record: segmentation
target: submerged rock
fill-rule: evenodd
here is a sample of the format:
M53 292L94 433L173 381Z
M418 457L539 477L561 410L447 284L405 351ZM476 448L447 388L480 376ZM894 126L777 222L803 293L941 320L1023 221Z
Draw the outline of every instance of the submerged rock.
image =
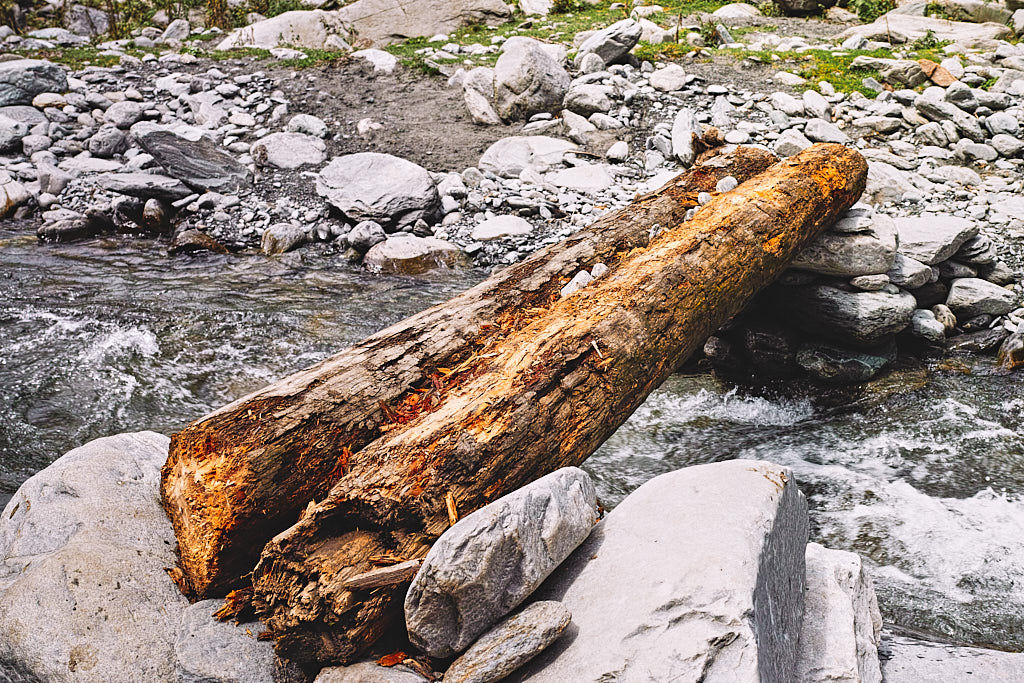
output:
M480 635L522 602L589 534L597 517L596 495L589 476L578 468L570 467L558 470L478 510L458 522L442 535L431 549L409 589L405 602L406 625L412 643L433 657L446 657L463 651Z
M432 237L423 238L407 233L397 233L369 248L364 258L364 265L372 271L391 274L420 274L441 267L454 267L460 258L461 252L458 247L444 240Z
M808 525L806 502L786 469L767 462L736 460L687 468L651 479L631 494L594 528L590 536L535 594L536 599L561 601L572 614L573 620L565 635L523 668L523 679L542 682L621 680L792 681L804 604L805 559Z

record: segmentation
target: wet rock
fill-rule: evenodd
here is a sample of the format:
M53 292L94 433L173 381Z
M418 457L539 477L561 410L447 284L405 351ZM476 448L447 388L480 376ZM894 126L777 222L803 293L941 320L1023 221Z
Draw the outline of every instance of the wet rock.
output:
M304 165L320 165L326 158L326 145L322 139L301 133L281 132L268 135L261 138L252 145L251 153L255 162L260 166L282 169L292 169L299 168Z
M191 189L179 180L168 176L145 173L105 173L96 176L95 181L97 185L107 190L121 194L147 199L152 198L174 201L185 198L193 193Z
M189 603L163 570L176 564L175 537L159 502L160 469L166 459L169 439L151 431L100 438L68 453L24 483L0 515L0 665L0 676L10 668L30 680L69 681L174 680L173 640L181 614Z
M914 296L902 291L894 295L886 291L875 292L847 291L831 285L814 285L806 288L788 288L784 301L780 302L785 318L793 325L811 334L820 334L843 344L853 344L859 347L871 347L906 328L916 307Z
M899 252L926 265L935 265L952 257L961 246L965 242L978 234L979 227L970 220L946 215L924 215L916 217L900 217L895 219L899 240Z
M240 624L219 621L212 615L225 604L219 599L201 601L189 606L183 611L174 643L177 683L278 683L275 673L283 668L278 662L273 650L273 642L257 640L257 634L263 630L262 624Z
M44 60L28 59L19 59L0 63L0 106L31 104L34 97L40 93L49 92L65 93L68 89L67 76L63 67Z
M556 167L561 167L566 152L578 149L577 145L565 140L544 136L516 136L501 139L492 144L483 154L478 164L480 170L487 171L504 178L518 178L524 170L529 169L538 173L544 173Z
M887 683L921 683L925 681L1011 681L1024 680L1024 654L1005 652L931 642L900 636L889 636L883 639L882 652L882 669Z
M534 602L517 614L505 620L486 633L470 647L468 651L456 660L444 675L444 683L487 683L503 679L551 645L562 633L571 621L571 615L562 604L551 601Z
M882 214L878 214L859 232L838 233L829 231L821 233L792 262L791 267L821 274L848 277L886 273L893 268L897 246L896 226L893 220Z
M440 207L440 198L430 174L423 168L409 161L387 154L364 152L335 158L319 173L316 184L317 192L352 221L374 220L390 231L410 225L421 219L432 222L438 218Z
M792 681L804 603L804 554L808 533L807 506L788 470L766 462L735 460L687 468L654 478L633 492L596 526L589 537L537 592L536 599L562 601L574 619L564 636L524 667L523 678L540 682L619 680L667 680Z
M995 351L1011 333L1001 326L993 329L986 329L959 335L948 340L947 350L952 353L982 354Z
M216 253L228 253L227 248L212 237L196 229L187 229L176 234L168 250L168 255L187 254L206 251Z
M959 319L966 319L980 314L1003 315L1010 312L1015 308L1017 298L1012 291L983 279L977 278L960 278L952 281L946 304Z
M17 181L5 171L0 170L0 219L6 218L10 215L19 207L25 204L31 199L31 195L25 187L21 183Z
M997 363L1000 368L1004 370L1011 371L1024 368L1024 329L1019 325L1017 331L1006 338L1000 346L997 353Z
M806 683L832 681L856 681L860 683L882 683L882 678L877 650L882 622L871 580L860 557L855 553L828 549L816 543L808 543L806 551L806 569L807 579L804 618L799 641L796 680Z
M457 264L461 253L458 247L444 240L432 237L425 238L406 233L396 233L369 249L364 258L364 265L372 271L390 274L418 274L441 267L452 267Z
M471 237L474 241L488 241L505 237L530 234L533 230L532 224L520 217L508 215L503 215L486 219L475 227L472 232Z
M306 230L300 226L284 223L280 223L269 226L262 236L261 247L264 254L270 255L283 253L294 249L306 243L308 239Z
M431 549L409 589L405 602L406 625L412 643L433 657L447 657L465 650L475 639L522 602L588 535L597 519L596 495L590 477L579 468L569 467L558 470L480 509L459 521L441 536Z
M570 85L570 76L560 63L537 41L521 38L506 45L494 68L494 80L495 112L506 121L523 119L540 112L548 112L560 109Z
M910 332L916 337L928 343L935 345L941 345L945 342L946 329L942 322L938 321L931 310L924 309L914 310L911 320Z
M137 134L133 127L133 134L140 146L160 164L169 175L180 180L197 192L218 192L224 194L236 193L250 187L249 171L232 156L206 137L190 139L171 131L154 128L140 130Z
M585 54L596 54L608 65L616 63L625 57L639 41L643 31L643 27L638 21L631 19L625 19L592 34L580 45L576 58L577 68Z
M897 357L895 345L890 341L863 351L822 343L805 344L796 353L796 363L807 373L819 381L831 384L853 384L865 382L876 375Z
M330 667L322 669L315 679L313 683L428 683L427 679L403 666L387 667L380 666L374 662L368 661L341 667Z
M113 227L110 217L99 211L89 210L84 214L68 210L46 212L45 221L36 231L38 237L44 241L55 242L66 242L88 238L109 230Z

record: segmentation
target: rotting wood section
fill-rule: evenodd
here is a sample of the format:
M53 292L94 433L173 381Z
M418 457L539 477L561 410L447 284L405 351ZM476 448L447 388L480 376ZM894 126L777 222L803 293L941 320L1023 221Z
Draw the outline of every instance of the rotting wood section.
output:
M365 591L346 589L348 579L374 569L370 558L385 553L416 560L449 525L449 495L464 515L558 467L577 464L590 455L712 332L738 312L784 269L794 255L861 196L868 168L859 153L841 146L819 143L703 206L691 221L661 224L664 230L648 244L638 243L621 255L608 274L569 298L555 300L501 337L474 361L466 380L447 392L439 405L414 417L403 429L389 430L354 456L324 499L306 509L297 523L268 542L253 577L255 607L276 640L279 654L306 663L350 662L401 618L401 588L387 586ZM635 214L619 212L612 220L631 221Z
M173 574L185 593L197 598L225 595L230 589L244 586L244 577L252 570L266 541L293 523L310 500L322 499L345 472L359 465L363 448L382 435L415 421L423 412L436 409L449 392L471 381L489 344L522 328L553 302L561 286L578 271L601 262L612 267L622 254L646 245L658 229L678 225L701 191L713 192L717 182L729 174L744 182L777 161L771 154L755 148L740 148L714 157L675 178L664 187L603 218L559 244L548 247L455 298L390 327L324 361L220 409L173 435L161 486L162 500L178 538L182 572Z

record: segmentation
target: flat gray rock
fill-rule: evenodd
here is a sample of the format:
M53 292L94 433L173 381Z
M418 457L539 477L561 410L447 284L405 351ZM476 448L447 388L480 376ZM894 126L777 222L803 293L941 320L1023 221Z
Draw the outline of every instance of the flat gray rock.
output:
M454 662L444 675L444 683L487 683L504 679L556 641L571 621L571 615L562 604L551 601L533 602L517 614L500 623L485 634Z
M503 178L517 178L526 168L539 173L563 166L563 158L566 152L579 149L574 143L561 139L544 136L513 136L498 140L485 151L478 163L480 170L491 172Z
M981 683L999 683L1024 680L1024 654L943 644L899 636L889 635L883 638L882 653L882 669L887 683L958 683L970 681Z
M326 158L326 145L322 139L307 134L292 132L279 132L265 136L254 143L251 149L251 154L258 165L283 169L295 169L305 165L320 165Z
M923 215L918 217L900 217L895 219L899 240L899 252L926 265L934 265L953 256L961 246L965 242L978 234L980 228L974 223L967 219L943 215Z
M483 507L459 521L441 536L431 549L408 591L405 602L406 623L411 643L433 657L447 657L465 650L482 634L525 600L564 559L587 537L597 519L596 493L588 475L577 467L566 467L551 473Z
M245 166L214 142L204 137L189 139L171 131L152 128L139 131L135 136L140 146L158 162L169 175L183 182L197 192L212 191L227 194L236 193L250 186L249 173Z
M433 237L422 238L408 233L396 233L369 248L364 257L364 264L370 271L392 274L420 274L434 269L455 266L461 255L460 249L452 243Z
M188 196L194 192L182 182L169 176L145 173L106 173L96 176L95 181L100 187L116 193L147 199L152 198L174 201Z
M819 234L792 262L791 267L821 274L848 277L887 273L893 266L897 251L897 236L894 220L882 214L874 214L860 232L839 232L827 231Z
M0 679L6 672L47 681L174 681L174 636L188 602L163 569L176 565L174 532L159 503L160 469L166 459L169 439L152 431L101 438L73 450L27 480L15 494L0 517Z
M956 316L958 320L967 320L975 316L983 314L996 315L1003 315L1015 309L1017 298L1012 291L986 280L978 278L959 278L952 281L946 303Z
M806 552L807 580L804 615L799 644L796 680L806 683L833 681L846 681L862 683L881 683L882 679L878 655L878 646L882 621L872 583L859 556L851 552L827 549L816 543L809 543Z
M808 530L807 505L787 469L761 461L736 460L686 468L652 479L633 492L596 526L592 534L533 596L537 599L562 601L574 619L563 637L509 679L535 682L598 681L792 681L804 604L805 554Z
M788 288L780 304L784 317L792 324L809 333L821 335L844 344L851 344L861 347L871 347L906 328L916 307L916 298L902 290L896 295L885 291L848 291L832 285L815 285L810 287Z
M213 599L197 602L184 610L174 643L177 683L278 683L274 673L278 667L272 641L258 641L257 636L263 629L262 624L256 623L239 625L232 622L220 622L212 614L223 606L223 600Z
M437 218L440 207L440 199L430 174L415 163L387 154L364 152L335 158L319 172L316 184L317 192L353 222L375 221L391 232L422 219L431 222Z
M45 60L27 59L0 62L0 106L19 105L30 105L36 95L46 92L65 93L68 89L66 71L63 67Z
M613 64L622 59L639 41L643 33L643 26L637 21L633 19L625 19L592 34L580 45L576 58L577 67L584 56L589 53L597 54L606 64Z

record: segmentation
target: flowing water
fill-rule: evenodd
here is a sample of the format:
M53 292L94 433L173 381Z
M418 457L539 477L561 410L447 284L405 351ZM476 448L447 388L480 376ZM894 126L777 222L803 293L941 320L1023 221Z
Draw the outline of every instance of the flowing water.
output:
M992 375L983 365L972 372L898 375L858 400L743 392L706 375L674 375L587 463L607 507L650 477L688 465L734 458L765 459L791 467L811 506L812 537L832 547L857 550L871 562L884 615L889 624L973 643L1024 650L1024 395L1019 378ZM27 227L9 224L0 227L0 508L23 480L69 449L98 436L147 428L168 433L197 417L433 303L444 300L484 277L479 271L445 272L414 278L369 277L337 255L309 250L268 259L259 255L166 257L163 244L144 240L111 237L79 245L39 245Z

